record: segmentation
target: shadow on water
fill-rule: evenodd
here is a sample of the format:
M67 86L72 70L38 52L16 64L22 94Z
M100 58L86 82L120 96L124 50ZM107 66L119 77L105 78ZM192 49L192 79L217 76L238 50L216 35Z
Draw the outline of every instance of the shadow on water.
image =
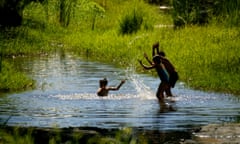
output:
M90 61L70 55L59 56L57 54L46 57L32 58L19 58L12 60L20 69L37 81L37 89L21 93L9 94L10 95L0 97L0 122L3 123L11 116L6 125L13 126L50 127L54 126L62 128L75 127L94 127L104 129L117 129L125 127L129 127L136 128L147 133L164 132L182 132L191 130L195 127L212 123L234 122L239 120L240 110L239 99L230 95L197 91L186 88L183 83L178 82L173 91L176 96L166 100L167 105L160 105L154 95L160 81L157 78L142 74L136 74L132 68L122 69L116 68L110 65ZM99 86L98 81L104 77L108 77L109 85L117 85L121 79L127 79L126 83L122 86L120 90L115 92L110 92L110 95L106 97L97 97L96 92Z

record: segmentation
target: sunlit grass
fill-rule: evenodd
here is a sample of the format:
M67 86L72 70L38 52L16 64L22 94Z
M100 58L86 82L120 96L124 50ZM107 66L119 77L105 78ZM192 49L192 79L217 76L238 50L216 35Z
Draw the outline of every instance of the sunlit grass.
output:
M227 28L219 26L210 25L201 27L197 26L187 27L179 30L175 30L171 28L161 28L146 32L145 30L132 35L123 36L119 36L116 31L110 31L99 34L99 33L75 33L72 35L68 35L64 41L70 43L66 45L71 45L71 50L81 55L90 57L94 60L109 62L115 65L119 65L123 67L134 66L138 71L142 70L137 62L137 59L143 59L143 53L147 52L150 57L151 53L151 46L154 42L159 41L162 50L166 52L167 56L173 63L179 72L180 80L186 82L186 84L195 88L199 89L212 90L233 93L239 93L238 86L239 88L240 83L238 74L240 69L239 62L240 64L240 57L238 54L239 48L238 46L240 42L238 38L240 34L239 30L236 28ZM82 34L84 35L84 38L78 39Z
M178 67L181 75L181 80L188 82L189 85L198 88L206 89L211 90L213 89L228 92L234 92L239 93L238 88L240 84L239 80L240 76L238 75L239 71L240 56L237 54L239 50L238 44L240 43L238 38L240 31L236 28L228 28L212 26L211 25L206 27L190 27L174 32L173 37L172 45L170 47L170 53L176 53L174 57L172 58Z
M23 90L31 88L35 87L34 86L34 81L32 80L23 73L19 72L15 69L14 70L13 65L4 61L3 62L2 67L2 71L0 73L0 91L16 91Z

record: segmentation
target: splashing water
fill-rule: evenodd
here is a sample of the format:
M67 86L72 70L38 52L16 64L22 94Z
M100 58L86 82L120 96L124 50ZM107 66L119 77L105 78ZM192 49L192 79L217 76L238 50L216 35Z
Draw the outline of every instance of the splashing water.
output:
M130 67L125 70L120 69L104 64L76 58L70 55L61 58L57 55L46 58L32 59L21 59L16 60L17 65L21 66L23 70L37 81L38 87L34 90L21 93L9 94L0 98L0 123L4 123L8 118L7 125L13 125L47 127L55 125L59 127L93 127L108 128L137 127L143 129L159 130L163 131L170 130L185 130L200 125L211 123L233 122L238 120L240 115L240 111L239 99L230 95L197 91L185 88L183 84L178 82L176 86L171 92L178 95L172 99L176 102L169 102L177 111L162 111L155 95L155 90L159 84L160 80L143 74L135 74L134 67ZM110 85L117 85L123 79L127 79L126 82L119 91L111 91L108 97L97 97L96 92L99 86L98 81L104 77L107 77Z
M140 78L140 75L137 75L135 72L133 67L128 67L128 69L126 71L126 76L133 84L137 92L137 96L138 94L140 98L145 99L152 99L154 98L155 100L155 96L154 94L149 86L145 85L143 79Z

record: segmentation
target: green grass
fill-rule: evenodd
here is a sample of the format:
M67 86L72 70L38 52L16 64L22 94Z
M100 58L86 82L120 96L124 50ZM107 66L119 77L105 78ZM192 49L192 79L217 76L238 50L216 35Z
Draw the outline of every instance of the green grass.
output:
M114 144L127 144L131 143L134 144L136 143L136 139L133 135L133 130L130 128L124 128L120 130L113 130L110 132L106 133L105 134L103 130L101 134L101 130L97 131L91 130L77 130L69 128L70 129L62 129L58 128L48 129L40 129L29 127L30 128L18 127L10 127L8 128L4 128L0 129L0 136L1 134L0 144L4 144L7 143L12 144L16 143L21 144L33 144L37 142L37 143L54 144L64 143L75 144L85 143L92 144L105 144L109 143ZM141 137L142 142L141 140L139 143L146 143L147 138Z
M5 55L33 55L53 52L58 49L66 51L70 51L78 54L82 57L88 57L95 61L99 61L108 63L125 68L130 67L135 68L137 72L144 72L138 63L137 59L143 59L143 53L146 52L150 57L152 44L159 40L161 48L165 51L167 56L175 66L179 73L181 81L185 82L188 86L198 89L224 92L236 94L240 94L239 88L240 83L238 74L240 70L239 66L240 62L239 49L240 39L239 41L240 32L239 28L234 26L228 26L224 23L220 23L214 20L210 24L203 26L193 26L189 25L181 29L175 29L171 27L156 27L160 25L172 25L173 21L170 14L161 12L157 6L152 6L141 1L133 0L115 1L97 0L95 2L83 1L76 1L74 12L71 17L68 27L63 28L58 20L57 8L58 4L56 0L49 0L47 5L43 6L37 3L29 5L24 11L24 21L23 26L9 30L11 32L2 32L0 44ZM120 25L126 16L134 10L138 11L143 19L140 29L134 33L122 35L120 31Z
M23 73L19 72L15 69L14 70L13 65L4 61L3 60L2 70L0 74L0 91L7 91L5 92L12 91L20 91L25 90L30 88L34 88L34 81L32 80Z
M180 74L181 80L186 82L190 86L200 89L207 90L212 90L224 92L235 93L239 93L238 88L240 84L239 80L240 76L238 75L239 71L240 56L237 54L239 50L239 39L240 31L236 28L228 28L212 25L201 27L196 26L188 27L177 31L173 31L169 36L164 35L167 38L163 38L159 41L162 42L163 47L170 58L176 66Z
M51 144L57 144L61 143L72 144L83 144L81 143L88 144L138 144L161 143L180 143L184 139L189 139L192 133L188 132L160 132L152 130L138 130L131 128L126 127L119 129L114 129L108 130L110 129L91 128L87 129L83 128L45 128L23 127L1 127L0 132L1 139L0 140L0 144L16 144L14 143L23 144L32 144L36 143ZM160 137L156 137L157 134Z
M155 29L154 31L146 32L140 32L134 35L126 36L120 36L114 31L109 31L101 34L77 33L68 36L64 41L69 43L66 45L73 45L71 50L81 55L90 57L94 60L106 62L124 67L134 66L138 71L142 70L137 62L137 59L143 59L143 52L147 52L150 57L151 53L151 46L155 41L159 41L162 49L166 52L167 56L173 63L179 72L180 80L186 82L186 84L197 89L210 90L232 93L239 94L240 79L239 71L240 57L238 54L240 42L238 38L240 33L236 28L228 28L212 26L198 27L189 27L176 31L170 28L165 28ZM83 37L82 34L84 35L84 39L79 40L74 43L70 43L79 37ZM94 37L90 36L94 35Z

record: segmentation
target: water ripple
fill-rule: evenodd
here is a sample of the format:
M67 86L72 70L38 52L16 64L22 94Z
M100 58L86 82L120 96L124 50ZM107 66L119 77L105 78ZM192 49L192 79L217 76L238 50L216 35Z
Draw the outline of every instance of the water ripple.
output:
M195 126L213 123L233 122L239 120L240 114L240 109L239 100L236 96L216 93L211 93L193 90L187 88L179 81L173 91L176 96L165 101L169 104L165 106L159 105L155 96L155 92L161 80L157 78L141 74L136 74L133 68L128 68L124 70L104 64L76 58L70 55L63 57L56 55L47 58L31 59L25 59L17 60L22 69L32 77L37 80L37 89L32 91L23 92L0 97L0 122L3 123L7 121L7 125L17 125L47 127L51 126L64 127L84 127L88 126L106 128L118 128L126 126L137 127L144 129L163 130L182 130L189 129ZM118 85L121 79L127 79L126 83L123 85L119 91L110 92L110 95L106 97L99 97L95 94L98 87L98 81L106 76L109 80L109 85Z

